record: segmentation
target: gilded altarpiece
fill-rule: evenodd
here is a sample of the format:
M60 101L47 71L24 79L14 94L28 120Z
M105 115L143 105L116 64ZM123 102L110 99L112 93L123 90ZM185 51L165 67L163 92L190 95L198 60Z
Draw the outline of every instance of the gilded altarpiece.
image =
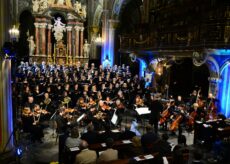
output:
M29 55L31 61L36 61L39 63L45 61L50 64L57 64L72 65L77 63L78 61L87 63L89 56L84 55L83 51L84 41L84 34L83 36L84 29L83 24L86 19L86 6L77 1L74 5L70 0L32 0L32 9L35 20L34 27L35 25L35 34L34 39L35 47L29 47L31 52ZM55 15L60 15L63 17L58 17Z

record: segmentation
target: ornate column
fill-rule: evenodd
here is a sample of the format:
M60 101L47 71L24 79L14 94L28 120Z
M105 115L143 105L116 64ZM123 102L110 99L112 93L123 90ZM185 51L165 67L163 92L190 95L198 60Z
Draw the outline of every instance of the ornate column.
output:
M67 31L67 48L68 50L67 55L70 56L72 55L72 50L71 52L72 48L72 26L68 26L66 27Z
M51 30L53 26L54 25L48 24L48 43L47 52L48 56L51 55L52 51L50 50L52 50L51 39Z
M79 58L79 31L80 27L76 26L75 27L75 54L74 58Z
M39 23L34 23L35 27L35 36L36 50L36 55L39 55L39 47L40 49L39 44Z
M41 32L41 53L44 57L46 54L46 31L47 23L42 23L40 24Z
M80 30L81 34L80 35L80 57L83 57L83 48L84 40L83 35L84 27L81 27Z

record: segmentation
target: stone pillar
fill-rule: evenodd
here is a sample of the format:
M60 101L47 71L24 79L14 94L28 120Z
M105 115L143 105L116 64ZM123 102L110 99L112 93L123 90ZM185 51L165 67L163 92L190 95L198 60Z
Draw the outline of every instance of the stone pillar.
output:
M12 98L11 79L11 60L9 59L0 59L0 81L1 79L0 88L0 134L0 152L13 150L12 149L14 148L13 141L14 135L12 135L13 133L13 117L12 102Z
M217 92L219 88L218 87L218 86L221 81L222 80L217 77L210 77L208 78L209 84L209 93L213 93L211 94L216 97L217 96Z
M79 31L80 27L76 26L75 27L75 54L74 58L79 58Z
M46 31L47 23L42 23L40 24L41 32L41 53L44 57L46 54Z
M70 26L68 26L66 27L67 31L67 50L68 48L67 56L72 56L72 27Z
M108 52L111 66L115 65L114 64L114 47L115 33L115 29L116 29L119 22L118 20L109 20L109 54Z
M81 34L80 35L80 57L83 57L83 50L84 38L83 37L84 27L81 27L80 30Z
M48 24L48 41L47 52L48 56L51 56L52 52L52 46L51 43L52 45L51 40L51 30L53 26L54 25Z
M101 62L101 63L103 66L104 67L103 63L104 61L107 57L109 58L108 53L109 50L107 49L109 49L108 44L109 37L108 32L109 34L108 22L108 18L109 10L103 10L102 21L102 41L103 39L102 47ZM107 59L109 60L111 59Z
M34 23L35 27L35 36L36 50L36 55L39 55L39 23Z

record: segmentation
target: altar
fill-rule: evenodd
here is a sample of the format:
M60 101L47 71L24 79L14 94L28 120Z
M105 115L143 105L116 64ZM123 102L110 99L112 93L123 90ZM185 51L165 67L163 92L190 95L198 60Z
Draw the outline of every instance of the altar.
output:
M84 37L84 23L86 19L86 6L77 1L73 4L71 0L33 0L33 15L35 19L35 24L34 22L35 30L35 36L28 36L29 48L29 60L32 62L36 61L36 62L40 63L43 61L50 64L72 65L77 63L79 61L82 63L88 62L89 56L89 45L87 42L87 49L85 49L86 45L84 45L85 40Z

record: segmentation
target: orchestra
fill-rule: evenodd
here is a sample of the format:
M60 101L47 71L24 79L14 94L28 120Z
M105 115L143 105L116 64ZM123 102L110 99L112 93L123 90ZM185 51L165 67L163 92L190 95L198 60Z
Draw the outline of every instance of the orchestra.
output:
M20 104L24 104L22 112L22 121L25 130L28 126L38 126L42 121L51 119L50 117L57 114L64 119L66 123L71 124L86 125L89 123L93 123L95 127L102 128L104 123L111 125L111 119L115 112L118 117L118 127L124 119L125 111L135 113L135 108L146 107L151 107L151 100L156 98L163 107L159 111L159 116L157 120L159 126L166 130L174 132L183 128L189 131L193 130L195 120L199 120L206 121L212 119L217 119L217 108L215 96L211 95L207 101L200 96L201 89L192 91L189 101L185 102L180 95L177 100L172 99L166 100L160 94L155 92L154 88L145 88L145 84L139 79L137 75L133 76L130 72L129 67L119 67L115 66L112 68L102 69L100 65L98 71L93 63L89 69L87 65L83 67L77 66L46 65L46 71L41 71L39 64L33 66L37 68L36 71L27 66L19 66L17 72L17 80L20 84L17 88L22 98ZM80 122L76 120L85 113L85 115ZM134 117L138 117L137 114L131 114Z

